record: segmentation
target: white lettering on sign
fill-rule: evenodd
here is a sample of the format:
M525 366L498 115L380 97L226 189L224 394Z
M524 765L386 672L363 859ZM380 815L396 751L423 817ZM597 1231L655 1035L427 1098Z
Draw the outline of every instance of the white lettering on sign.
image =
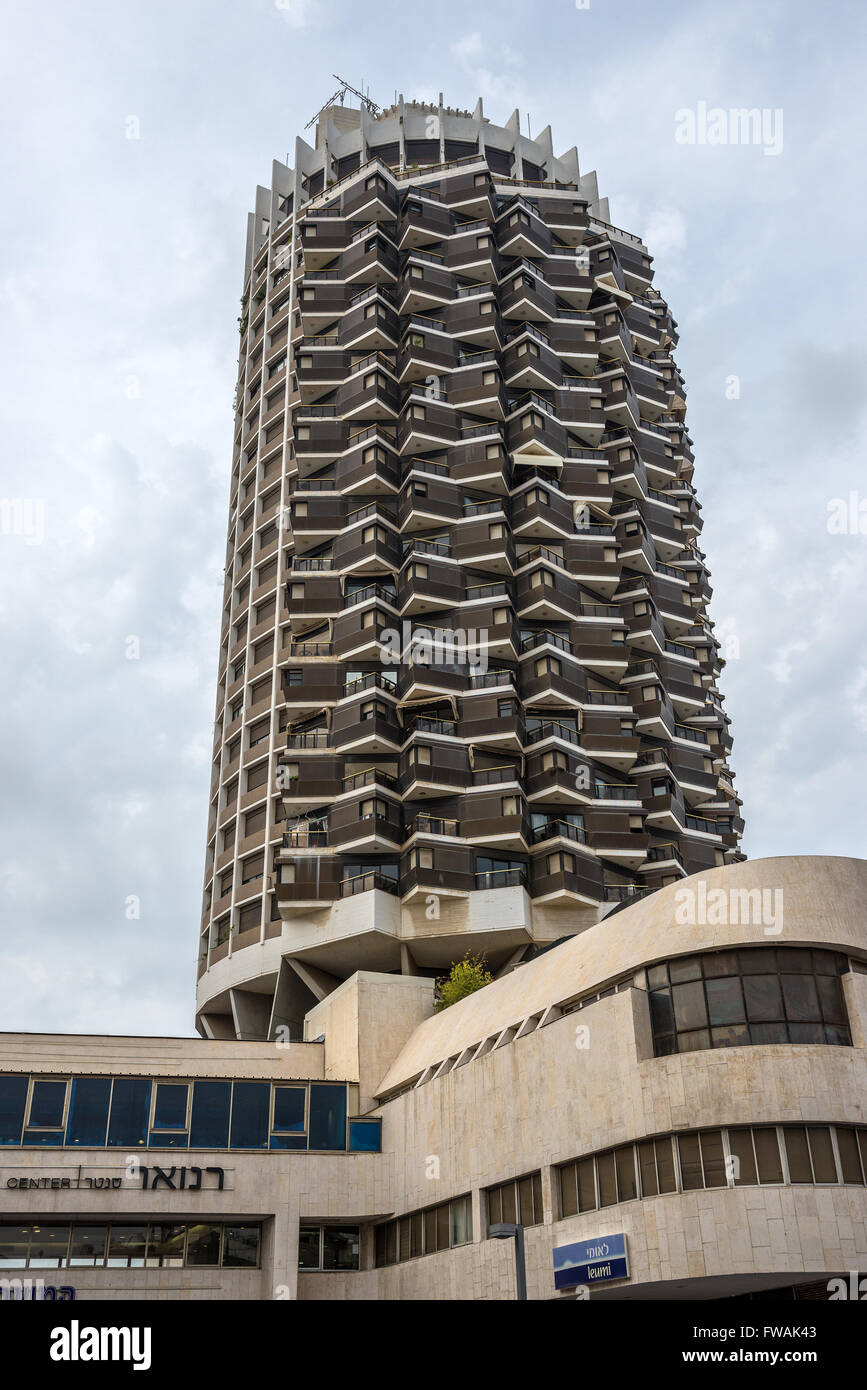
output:
M589 1258L595 1258L607 1256L609 1248L607 1243L596 1246L588 1247L587 1253Z

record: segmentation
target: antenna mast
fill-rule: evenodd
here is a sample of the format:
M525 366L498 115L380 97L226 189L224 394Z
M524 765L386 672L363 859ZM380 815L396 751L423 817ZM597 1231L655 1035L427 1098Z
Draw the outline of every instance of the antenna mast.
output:
M341 85L328 101L321 107L306 125L304 129L308 129L315 124L323 113L339 102L342 106L347 93L351 93L357 97L364 108L373 116L378 116L381 108L363 92L357 89L337 74L332 74Z

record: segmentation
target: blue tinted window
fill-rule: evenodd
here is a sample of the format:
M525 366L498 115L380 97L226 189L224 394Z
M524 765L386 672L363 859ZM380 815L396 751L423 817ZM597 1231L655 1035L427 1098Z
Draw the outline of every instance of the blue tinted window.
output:
M351 1152L373 1152L377 1153L381 1151L381 1123L380 1119L372 1120L350 1119L349 1124L349 1148Z
M270 1099L271 1083L247 1082L235 1082L233 1086L233 1096L230 1145L235 1148L259 1149L268 1147Z
M64 1134L62 1130L53 1131L42 1129L25 1129L22 1143L27 1146L59 1147L63 1145L64 1139Z
M109 1078L79 1077L72 1080L69 1114L66 1135L67 1145L84 1145L101 1147L105 1145L111 1083Z
M307 1147L307 1137L303 1134L297 1134L284 1133L280 1134L271 1134L270 1147L273 1150L305 1150Z
M66 1081L37 1081L33 1083L30 1108L29 1122L30 1126L51 1128L63 1126L64 1110L66 1094Z
M318 1084L310 1084L310 1097L309 1148L313 1150L346 1150L346 1125L347 1103L345 1086Z
M150 1148L188 1148L188 1136L186 1132L174 1132L159 1130L161 1131L151 1131L149 1138Z
M28 1084L28 1078L17 1076L0 1077L0 1145L16 1145L20 1143Z
M190 1148L223 1148L228 1146L231 1083L226 1081L198 1081L194 1083L190 1135Z
M161 1083L157 1083L153 1125L153 1129L185 1129L187 1122L187 1104L188 1088L187 1084Z
M151 1079L137 1079L114 1079L108 1138L108 1147L133 1147L146 1145L151 1091Z
M305 1127L305 1111L306 1089L301 1087L275 1086L273 1130L278 1131L294 1131L303 1132Z

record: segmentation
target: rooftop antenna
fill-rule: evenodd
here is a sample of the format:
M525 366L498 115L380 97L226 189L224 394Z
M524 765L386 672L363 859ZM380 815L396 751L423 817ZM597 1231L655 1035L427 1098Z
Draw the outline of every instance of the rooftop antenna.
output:
M379 107L364 91L360 91L336 74L331 74L340 84L339 88L315 114L304 128L308 129L315 124L324 112L332 107L338 102L343 105L346 94L350 93L358 97L361 104L373 117L381 114Z

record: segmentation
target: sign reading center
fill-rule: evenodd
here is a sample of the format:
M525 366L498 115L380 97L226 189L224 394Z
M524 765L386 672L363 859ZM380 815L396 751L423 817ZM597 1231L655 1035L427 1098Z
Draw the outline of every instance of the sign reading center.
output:
M629 1277L625 1234L620 1233L587 1241L574 1243L554 1248L553 1253L555 1287L559 1289L568 1288L578 1285L592 1285Z

